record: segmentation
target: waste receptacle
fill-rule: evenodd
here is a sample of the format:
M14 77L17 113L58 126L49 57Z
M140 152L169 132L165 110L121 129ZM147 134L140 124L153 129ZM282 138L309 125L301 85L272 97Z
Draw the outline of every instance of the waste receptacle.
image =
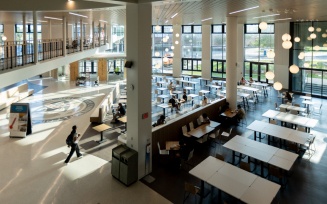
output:
M129 150L129 149L130 148L125 145L120 145L112 149L112 161L111 172L114 177L118 179L120 178L120 165L121 155L125 152Z
M130 150L124 152L121 156L120 171L120 181L126 185L128 186L138 180L138 154L135 150L131 149L128 149Z

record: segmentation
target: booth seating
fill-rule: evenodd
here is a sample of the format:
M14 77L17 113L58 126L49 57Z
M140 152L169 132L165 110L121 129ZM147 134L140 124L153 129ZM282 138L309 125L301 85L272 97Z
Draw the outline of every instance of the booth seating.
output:
M90 118L90 122L92 123L96 123L100 124L103 123L104 120L106 115L110 108L110 96L109 96L104 97L104 98L100 104L91 115Z
M13 103L17 102L33 94L34 93L34 89L28 89L28 85L27 82L16 87L14 87L0 93L0 110L1 110L9 106Z

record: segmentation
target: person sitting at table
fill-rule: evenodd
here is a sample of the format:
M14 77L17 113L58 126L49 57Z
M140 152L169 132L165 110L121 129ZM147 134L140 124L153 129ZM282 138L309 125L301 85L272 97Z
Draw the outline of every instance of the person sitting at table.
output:
M206 106L208 104L208 100L206 96L205 95L202 101L202 106Z
M241 86L242 85L245 85L247 82L243 76L240 81Z
M229 102L227 102L222 106L221 110L221 114L222 113L230 109L229 104Z
M205 124L210 123L210 120L207 114L205 113L203 113L202 116L202 124Z
M186 92L183 92L183 96L182 97L185 103L186 101L187 103L187 97Z
M291 94L287 91L285 93L285 98L289 101L287 102L292 102L292 98Z
M254 81L252 77L250 77L249 82L249 83L253 83Z
M174 92L174 88L175 86L173 84L173 82L169 82L171 83L167 86L167 89L172 93L173 90Z
M163 115L161 115L157 121L156 126L161 125L165 123L165 116Z
M237 109L235 117L237 122L240 122L241 119L244 119L245 115L245 111L244 110L241 106L242 105L238 105L237 108L239 109Z
M122 103L119 103L117 108L116 111L116 112L113 117L113 122L119 122L116 120L120 117L124 116L126 113L126 111L123 106Z
M180 110L180 102L179 104L177 100L176 102L176 98L173 94L172 97L169 101L168 103L171 103L172 107L177 109L175 110L178 111Z

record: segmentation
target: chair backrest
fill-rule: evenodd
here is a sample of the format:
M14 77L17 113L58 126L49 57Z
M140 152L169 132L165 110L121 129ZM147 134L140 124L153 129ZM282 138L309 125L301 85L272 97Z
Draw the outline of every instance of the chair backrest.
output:
M279 168L272 165L269 165L269 169L268 170L270 175L274 176L278 178L282 178L283 176L283 175L280 169Z
M295 104L292 106L300 107L300 104Z
M161 103L162 99L158 97L157 98L157 102L160 103Z
M240 164L240 168L246 171L251 172L250 168L250 164L248 163L242 162L241 160Z
M158 90L157 90L155 90L155 94L157 94L158 96L159 92Z
M161 150L160 145L160 143L158 141L157 143L159 151Z
M157 82L156 85L160 87L160 83Z
M191 101L192 99L192 97L191 96L187 96L187 101Z
M280 112L286 112L286 108L281 107L280 110Z
M277 125L277 121L273 119L272 118L269 122L270 124L274 124Z
M194 128L194 126L192 120L189 124L190 130L193 130Z
M202 142L206 142L208 139L208 134L207 134L203 136Z
M218 129L215 133L215 138L217 138L218 137L220 133L220 129Z
M305 127L301 126L298 126L297 130L302 132L306 132L306 131Z
M197 194L198 190L197 189L194 185L187 182L185 182L185 187L184 188L185 192L188 192L194 195Z
M188 161L192 158L194 153L194 149L192 149L189 153L187 160Z
M298 111L294 110L290 110L290 114L297 115L298 115Z
M317 136L313 136L310 141L309 144L309 145L313 144L316 137Z
M229 134L231 135L231 133L233 129L234 128L230 128Z
M216 154L216 158L222 161L224 161L224 156L219 154Z
M184 126L182 126L183 135L185 133L187 133L187 128L185 124Z
M200 126L201 125L203 120L202 117L203 116L201 116L197 118L197 125Z
M203 93L201 92L199 92L199 96L203 96Z
M275 108L278 108L278 105L276 101L275 104Z

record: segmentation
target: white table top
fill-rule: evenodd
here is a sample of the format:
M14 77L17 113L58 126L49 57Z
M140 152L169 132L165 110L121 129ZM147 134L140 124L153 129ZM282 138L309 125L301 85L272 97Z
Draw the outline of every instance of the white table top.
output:
M300 96L300 98L307 100L311 100L313 98L310 96Z
M199 96L196 94L190 94L186 96L190 96L192 98Z
M206 94L204 93L210 93L210 91L206 90L201 90L198 92Z
M170 96L166 95L159 95L156 97L163 98L168 98Z
M192 169L189 173L194 176L223 191L235 197L236 198L248 203L256 203L251 201L261 201L257 203L269 203L270 203L277 194L280 188L280 185L274 183L257 176L257 175L250 173L230 164L215 158L211 156L209 156L199 164Z
M252 85L259 86L266 87L270 85L266 83L264 83L253 82L249 84L252 86Z
M162 91L167 90L167 88L165 87L160 87L156 89Z
M278 107L283 108L284 108L288 110L293 110L301 112L304 112L308 109L301 107L295 106L284 104L282 104Z
M189 90L193 90L193 87L185 87L182 89Z
M237 86L238 89L242 89L251 91L255 91L255 92L260 90L258 89L253 87L245 86Z
M315 104L315 102L309 100L305 100L301 102L304 104L311 105Z
M252 203L269 204L271 203L278 192L280 188L280 185L274 183L260 177L257 177L250 187L249 187L241 197L240 200L241 200L246 203Z
M167 108L171 106L167 105L169 104L163 103L156 106L163 108Z
M214 85L210 84L212 85L205 85L208 87L219 89L222 87L218 85Z

